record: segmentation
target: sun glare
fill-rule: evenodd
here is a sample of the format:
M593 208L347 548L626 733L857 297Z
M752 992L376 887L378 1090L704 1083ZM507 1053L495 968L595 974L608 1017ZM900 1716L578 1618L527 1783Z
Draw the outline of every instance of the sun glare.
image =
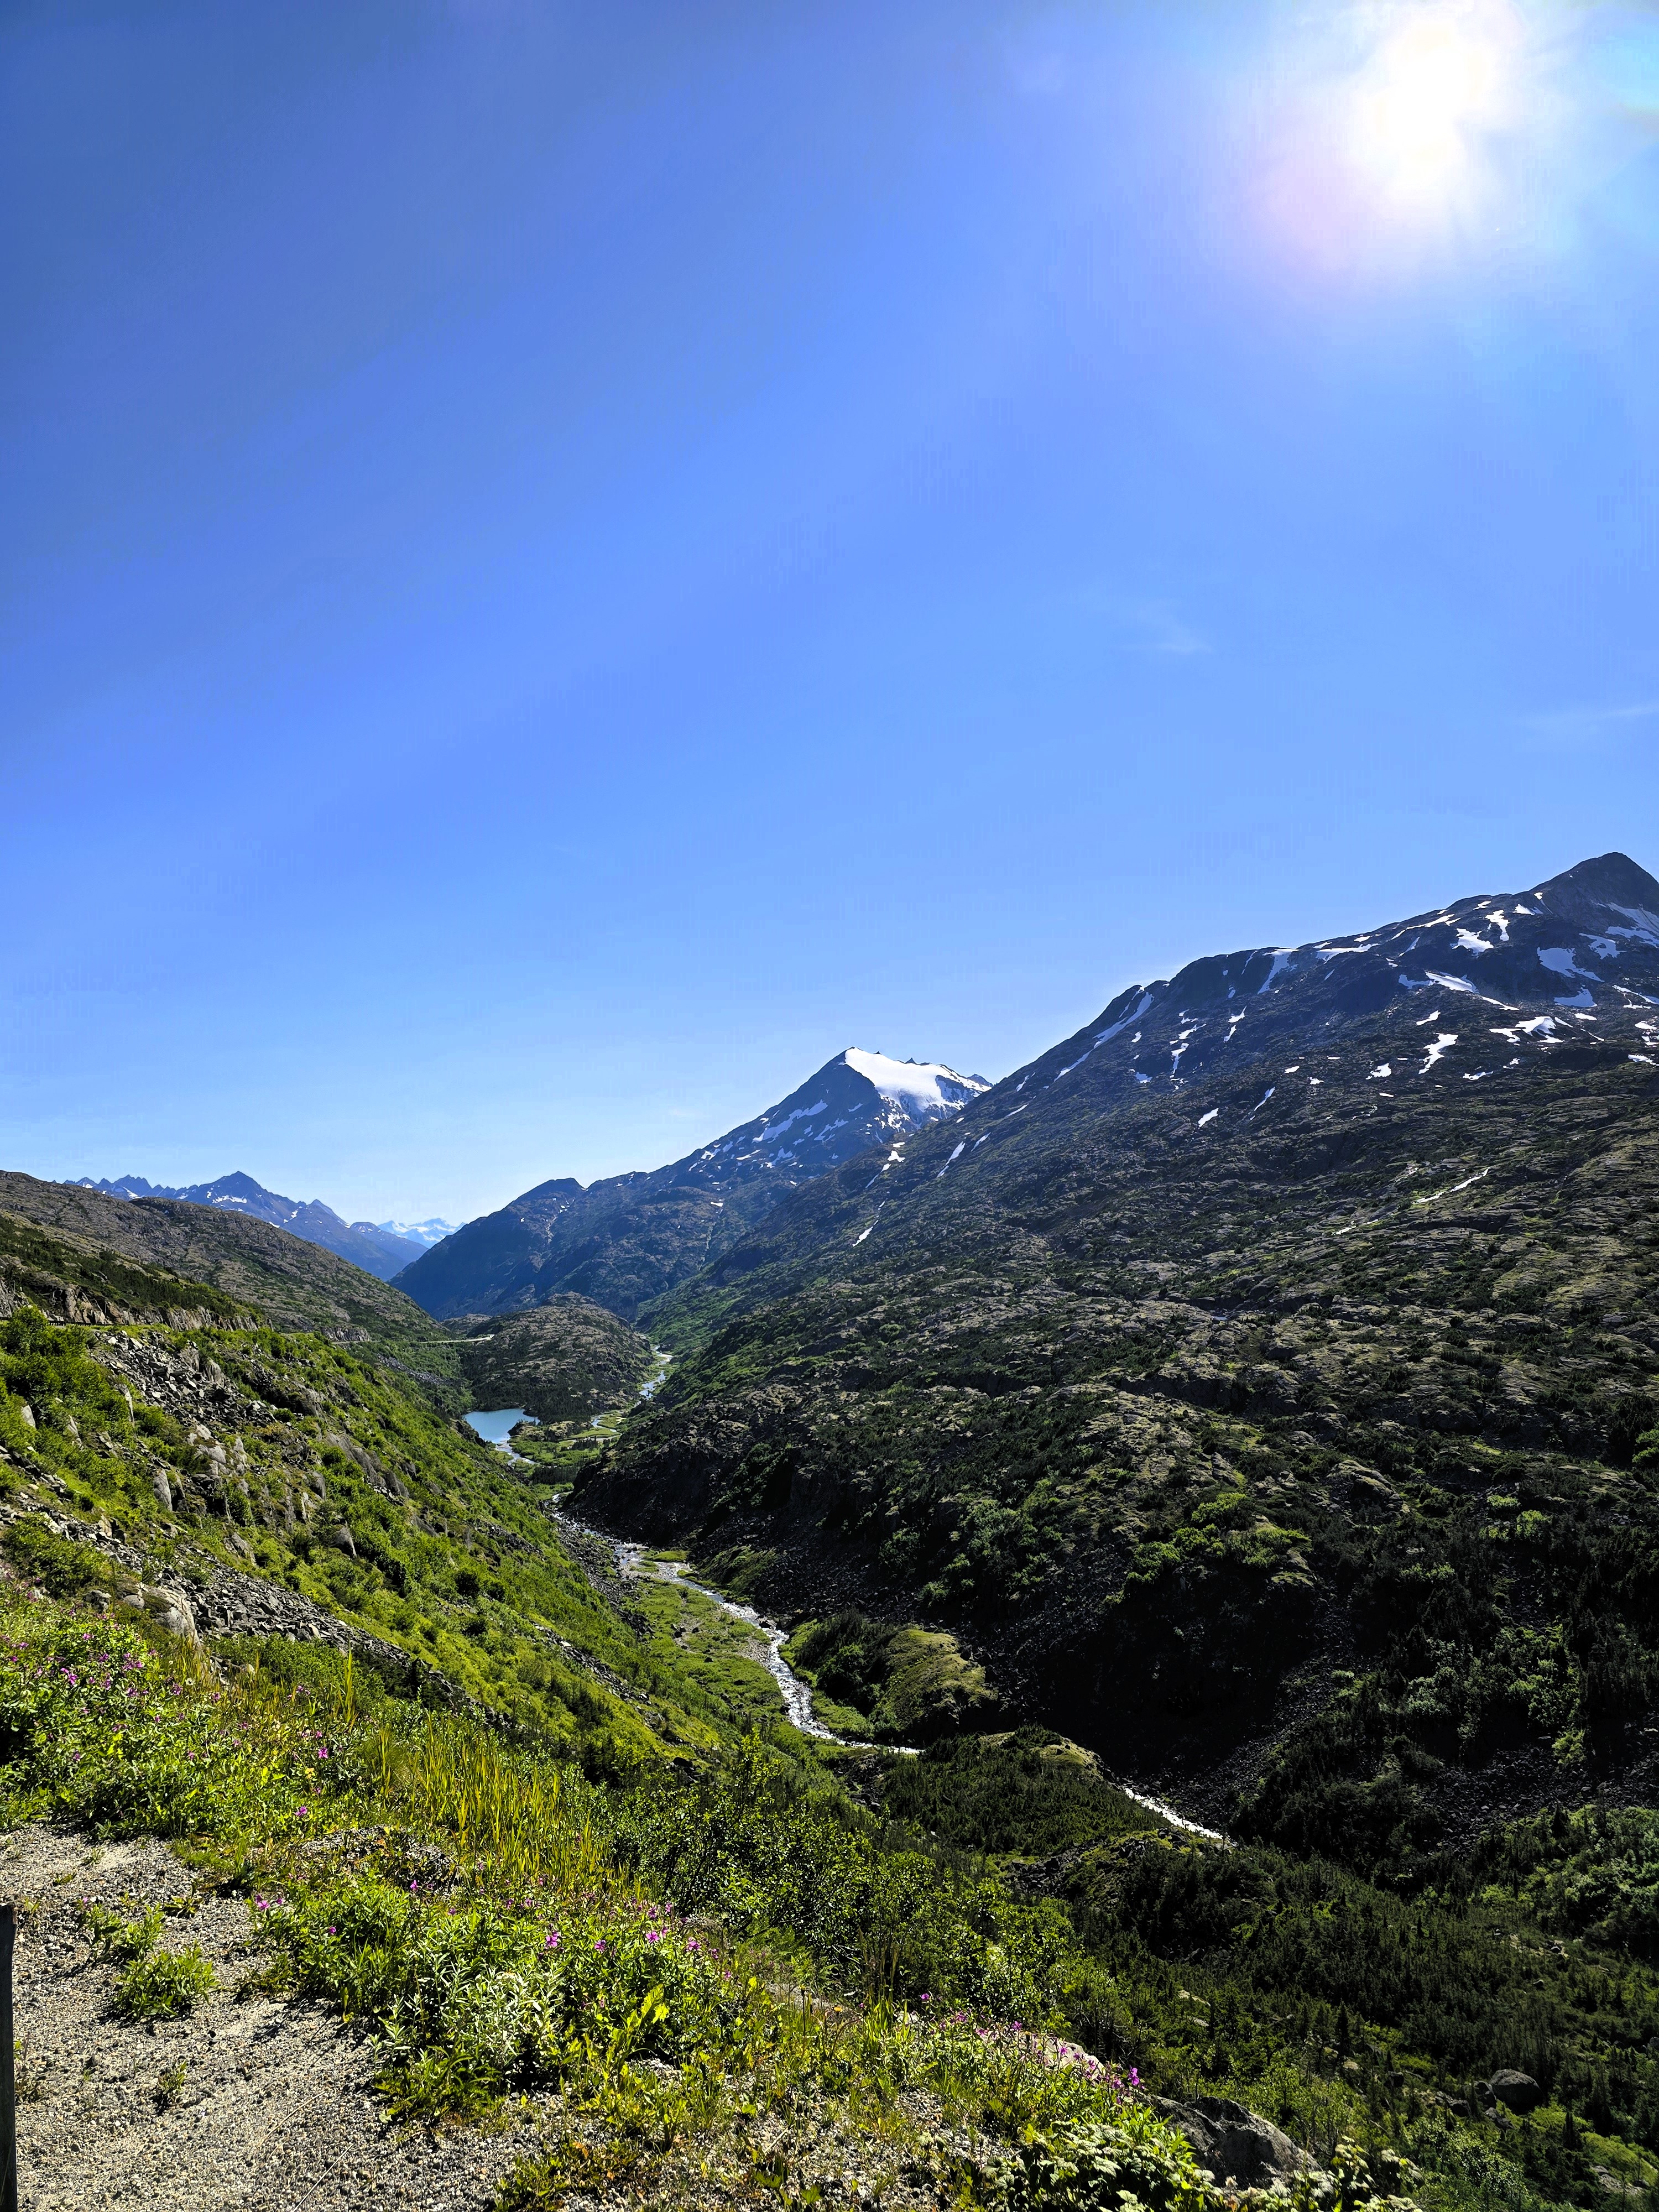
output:
M1519 0L1340 0L1327 11L1301 11L1282 51L1283 71L1269 114L1261 202L1269 229L1304 262L1328 270L1382 265L1455 236L1466 241L1497 237L1510 222L1526 173L1516 149L1544 145L1559 114L1559 56Z
M1462 184L1477 153L1480 133L1500 119L1508 76L1504 41L1496 24L1456 11L1424 9L1406 20L1382 40L1361 72L1354 91L1352 154L1391 198L1405 203L1439 202Z

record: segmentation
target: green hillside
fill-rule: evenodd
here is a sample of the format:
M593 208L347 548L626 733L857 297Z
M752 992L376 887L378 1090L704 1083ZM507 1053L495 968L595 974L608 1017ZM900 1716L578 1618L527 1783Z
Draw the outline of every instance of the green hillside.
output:
M485 1408L520 1407L544 1423L559 1427L586 1424L593 1415L630 1405L656 1364L648 1339L607 1310L575 1294L562 1293L529 1310L490 1316L467 1316L447 1325L456 1337L462 1371L477 1404Z
M367 1357L399 1361L456 1411L468 1402L453 1340L408 1297L328 1250L260 1219L210 1206L158 1199L119 1200L82 1186L43 1182L14 1172L0 1172L0 1210L132 1261L210 1285L230 1299L257 1308L280 1326L309 1331L362 1348Z
M115 2012L186 2008L214 1971L186 1940L196 1901L245 1895L261 1986L342 2009L381 2037L387 2115L455 2127L500 2119L505 2098L542 2100L543 2139L506 2185L501 2210L579 2199L593 2182L636 2204L862 2203L1228 2212L1273 2201L1200 2174L1189 2143L1269 2145L1302 2212L1410 2197L1447 2212L1585 2203L1652 2185L1656 2106L1650 1818L1587 1813L1501 1829L1407 1892L1277 1846L1224 1849L1178 1832L1115 1790L1084 1751L1038 1728L942 1739L922 1759L814 1745L782 1723L775 1687L690 1591L617 1583L606 1553L551 1516L550 1493L437 1413L410 1377L315 1334L280 1328L202 1285L26 1225L0 1259L0 1709L8 1814L173 1839L194 1873L173 1919L92 1918ZM931 1639L879 1635L847 1613L802 1643L843 1687L891 1694Z
M752 1273L706 1292L708 1339L586 1482L585 1509L658 1538L769 1561L755 1584L765 1602L804 1612L829 1584L880 1618L933 1620L965 1632L1004 1697L1219 1821L1371 1866L1568 1796L1653 1789L1659 1509L1647 1435L1659 1419L1651 1214L1659 1178L1659 1097L1652 1069L1610 1054L1387 1097L1368 1077L1394 1041L1372 1033L1321 1055L1321 1088L1251 1116L1260 1076L1131 1102L1109 1120L1021 1118L978 1169L938 1179L953 1132L914 1144L880 1242L851 1243L869 1175L849 1168L791 1202Z

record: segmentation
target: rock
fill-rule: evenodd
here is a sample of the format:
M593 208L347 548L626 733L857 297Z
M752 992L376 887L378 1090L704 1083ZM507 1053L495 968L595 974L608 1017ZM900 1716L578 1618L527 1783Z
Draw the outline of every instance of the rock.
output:
M192 1608L181 1592L169 1589L147 1587L142 1595L145 1611L169 1632L191 1643L200 1641Z
M171 1486L166 1474L158 1469L152 1473L151 1482L156 1498L165 1511L171 1512L173 1509L173 1499Z
M142 1586L118 1596L118 1607L132 1612L143 1612L168 1632L191 1643L200 1641L192 1608L180 1591L159 1587Z
M1231 2100L1201 2096L1185 2105L1158 2099L1158 2109L1188 2138L1200 2164L1221 2183L1234 2182L1243 2187L1268 2186L1312 2169L1315 2162L1273 2124Z
M18 1407L19 1416L25 1425L31 1431L34 1431L37 1425L33 1408L27 1401L20 1401Z
M357 1556L354 1540L349 1528L342 1522L322 1532L321 1540L356 1559Z
M1535 2080L1522 2072L1510 2069L1503 2069L1494 2073L1488 2085L1492 2098L1516 2112L1528 2112L1543 2101L1543 2092Z

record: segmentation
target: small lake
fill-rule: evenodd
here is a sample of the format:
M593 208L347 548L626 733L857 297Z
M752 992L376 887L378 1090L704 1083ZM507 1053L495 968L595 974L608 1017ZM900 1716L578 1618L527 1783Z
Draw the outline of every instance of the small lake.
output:
M519 1422L534 1419L522 1408L471 1412L465 1416L466 1422L483 1440L506 1449L511 1431Z

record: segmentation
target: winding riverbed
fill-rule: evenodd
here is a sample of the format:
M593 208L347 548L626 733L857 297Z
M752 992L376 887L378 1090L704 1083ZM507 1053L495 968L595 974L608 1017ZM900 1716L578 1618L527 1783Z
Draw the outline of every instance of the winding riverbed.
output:
M648 1565L657 1579L696 1591L726 1613L751 1628L763 1653L763 1662L779 1686L788 1720L805 1735L861 1748L875 1747L837 1735L817 1721L813 1714L811 1687L792 1669L781 1653L788 1632L763 1616L755 1609L726 1597L719 1591L692 1579L685 1563L650 1559L643 1544L615 1542L618 1571L624 1578L640 1577ZM905 1747L890 1747L904 1752Z
M782 1656L788 1632L749 1607L691 1577L687 1563L653 1558L645 1544L611 1537L556 1507L550 1510L555 1521L574 1534L607 1545L615 1555L618 1575L623 1581L639 1579L648 1571L654 1578L694 1590L725 1613L751 1629L763 1663L777 1684L787 1719L805 1735L854 1749L884 1749L902 1757L919 1756L916 1747L877 1744L840 1735L817 1721L812 1711L812 1691ZM1176 1828L1227 1848L1230 1840L1224 1833L1191 1821L1161 1800L1114 1778L1112 1786ZM639 1390L639 1400L647 1401L665 1379L672 1356L653 1346L658 1365ZM619 1409L592 1418L592 1429L613 1434L628 1409ZM490 1439L512 1454L505 1434ZM482 1415L473 1425L502 1416Z
M552 1517L572 1532L610 1546L614 1553L619 1575L623 1580L639 1579L648 1567L654 1578L695 1590L726 1614L752 1628L769 1671L777 1682L788 1720L805 1735L854 1749L884 1749L904 1758L921 1755L915 1747L892 1744L883 1745L840 1735L818 1722L813 1714L811 1687L791 1668L781 1650L788 1632L750 1607L726 1597L717 1589L693 1579L686 1563L654 1558L644 1544L609 1536L556 1508ZM1227 1849L1231 1840L1224 1833L1193 1821L1161 1800L1118 1778L1107 1777L1115 1789L1178 1829Z

